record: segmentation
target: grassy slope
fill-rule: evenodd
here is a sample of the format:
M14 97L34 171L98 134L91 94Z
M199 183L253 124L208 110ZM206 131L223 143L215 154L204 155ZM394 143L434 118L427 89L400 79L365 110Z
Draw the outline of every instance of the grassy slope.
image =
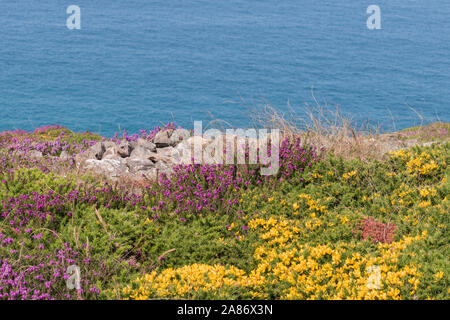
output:
M159 195L147 194L137 205L132 197L124 199L121 191L107 189L92 178L67 175L62 178L33 169L22 169L13 174L1 172L0 198L5 206L7 199L27 195L52 193L51 199L39 211L52 213L52 218L30 220L23 228L13 228L7 217L0 220L1 241L0 254L16 271L30 265L45 264L38 272L44 280L32 280L32 274L23 275L31 285L58 298L180 298L335 299L339 298L424 299L429 298L450 299L449 227L450 189L450 143L426 147L416 147L391 154L382 161L343 160L328 155L304 172L295 174L290 180L274 185L266 184L252 185L240 191L239 205L203 215L187 212L178 215L168 209L155 219L149 209L160 201ZM75 293L67 289L64 280L54 280L48 289L45 284L55 271L66 269L66 260L53 264L49 260L58 260L58 251L68 247L76 251L71 262L81 267L83 292ZM63 197L75 189L89 194L89 199L79 199L58 204L53 193ZM394 229L392 243L379 243L386 241L390 228ZM53 139L61 134L43 133L45 139ZM13 287L4 287L0 293L12 293ZM357 225L365 221L365 229L358 229ZM62 256L72 254L66 249ZM38 203L35 198L26 203ZM363 220L371 216L375 221ZM75 136L79 143L82 136Z
M414 148L406 152L397 152L384 162L361 163L330 158L317 164L306 175L303 183L286 183L275 191L267 187L252 188L245 194L238 210L242 211L240 219L235 219L219 242L229 248L229 253L222 259L214 259L205 265L202 253L210 240L206 236L208 229L194 244L172 242L163 248L175 247L199 256L196 260L175 252L166 262L177 269L160 269L142 279L125 291L135 298L161 297L206 298L313 298L383 298L404 299L449 298L449 211L450 171L447 166L450 156L450 144L437 147ZM362 242L360 233L354 234L355 224L368 217L396 226L393 244L372 243L369 238ZM378 289L368 289L367 285L371 274L369 266L379 266L381 282ZM224 269L222 265L240 267L237 271ZM436 166L426 167L434 159ZM187 266L193 262L204 264ZM197 276L204 272L210 276ZM195 219L191 223L194 231Z

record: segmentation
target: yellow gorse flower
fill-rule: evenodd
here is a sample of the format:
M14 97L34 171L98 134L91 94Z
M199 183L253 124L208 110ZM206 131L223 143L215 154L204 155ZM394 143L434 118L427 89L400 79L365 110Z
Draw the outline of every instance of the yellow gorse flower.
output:
M414 296L420 282L420 274L415 266L399 266L397 263L401 254L409 245L426 237L427 233L414 237L406 237L395 243L378 245L380 256L363 255L357 252L349 255L348 250L352 250L353 244L323 245L298 244L295 240L302 234L301 229L297 222L282 218L271 217L267 219L258 218L252 219L248 224L249 228L258 233L264 244L255 247L254 258L257 262L256 267L248 272L232 266L197 264L188 265L178 268L168 268L161 271L154 271L139 278L131 285L122 290L123 294L132 299L147 299L155 297L170 298L189 298L195 292L206 292L217 298L223 298L239 289L251 298L267 299L270 293L266 289L283 284L282 299L403 299L401 288L407 287L409 296ZM382 281L379 287L369 285L369 280L373 275L370 266L377 266Z

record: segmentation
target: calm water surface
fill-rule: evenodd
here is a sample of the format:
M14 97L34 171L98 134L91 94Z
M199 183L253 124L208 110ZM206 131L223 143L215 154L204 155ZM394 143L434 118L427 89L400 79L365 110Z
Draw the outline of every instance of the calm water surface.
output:
M300 116L305 103L314 104L313 93L318 100L331 106L339 105L342 110L361 124L368 119L381 124L387 130L402 128L420 123L419 118L407 105L421 113L426 121L450 121L450 0L331 1L293 0L227 1L161 0L97 1L77 0L66 2L44 0L0 0L0 131L21 128L30 130L41 125L58 123L76 130L88 130L110 136L121 127L133 132L174 120L180 125L191 128L193 120L209 121L213 117L239 127L249 127L249 112L245 106L258 107L266 100L281 111L294 110ZM366 8L373 3L381 7L382 29L371 31L366 28ZM66 9L71 3L81 7L82 30L68 30L66 26Z

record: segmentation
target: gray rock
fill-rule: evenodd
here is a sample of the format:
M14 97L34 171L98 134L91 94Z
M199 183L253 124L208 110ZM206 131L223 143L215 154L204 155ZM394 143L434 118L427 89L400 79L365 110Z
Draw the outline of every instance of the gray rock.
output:
M158 174L164 173L165 174L170 174L173 172L172 167L171 165L164 161L160 161L155 164L155 168L158 170Z
M150 141L146 139L142 138L138 138L137 140L132 142L131 144L133 148L134 149L140 147L147 149L153 152L156 152L156 145Z
M133 150L130 155L130 158L137 159L144 159L148 160L150 156L154 154L151 150L144 147L140 145L137 145Z
M93 146L89 148L90 152L92 152L93 156L98 160L101 160L105 151L106 151L105 146L103 143L104 142L98 142Z
M105 147L106 150L113 147L117 147L118 146L117 143L113 142L115 141L111 141L105 140L107 141L103 141L103 143Z
M442 142L438 141L432 141L424 143L423 142L422 146L427 147L427 146L431 146L435 144L439 144Z
M164 148L158 148L156 154L152 154L150 157L151 160L156 163L163 162L172 167L178 164L181 164L181 152L177 149L173 147L168 147Z
M169 145L171 146L175 146L182 141L186 141L190 136L190 134L188 130L182 129L176 129L171 135L169 139Z
M212 139L204 138L200 136L192 136L186 140L187 143L192 146L197 145L201 146L203 148L212 142L214 141Z
M29 159L36 160L40 160L43 156L42 152L35 150L31 150L26 153L28 154L26 154Z
M107 148L104 154L102 159L114 159L121 158L121 157L118 153L119 147L118 149L118 145L114 143L115 144Z
M152 161L154 163L155 163L162 160L162 156L157 154L158 153L151 153L148 157L148 159Z
M193 152L190 144L185 141L184 141L180 143L175 147L173 154L174 159L180 164L192 164Z
M223 136L219 136L206 146L205 147L203 151L203 161L204 163L213 164L219 164L224 162L225 156L223 152L224 150L224 145L225 147Z
M75 155L75 162L77 166L79 166L87 159L93 158L93 155L91 154L90 154L89 150L86 150L86 151L79 153ZM90 156L92 155L92 157Z
M170 146L166 147L157 149L157 154L161 156L166 156L164 157L170 156L172 155L174 150L175 150L174 147Z
M132 174L140 171L146 171L151 169L155 167L155 165L151 160L145 159L133 158L130 158L126 159L126 164Z
M131 145L128 141L124 140L119 144L117 153L123 158L129 157L132 150L132 146Z
M86 159L82 164L82 169L89 170L97 174L100 174L112 180L116 180L125 174L129 172L129 170L124 160L120 159L105 159L101 160L91 159Z
M173 131L172 129L167 129L169 130L163 130L158 132L155 137L154 136L153 143L159 148L171 146L170 145L171 142L170 137Z
M148 170L144 171L142 171L138 172L139 176L139 179L145 178L145 179L153 181L156 181L158 176L158 171L155 167Z
M62 151L59 158L64 161L68 161L71 157L71 156L68 152L64 150L65 151Z

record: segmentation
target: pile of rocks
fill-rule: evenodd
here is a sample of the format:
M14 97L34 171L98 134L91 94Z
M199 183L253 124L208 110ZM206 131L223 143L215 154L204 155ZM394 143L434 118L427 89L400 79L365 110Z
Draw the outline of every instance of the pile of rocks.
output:
M170 174L174 166L181 163L186 163L190 161L192 147L196 139L204 139L200 137L191 137L187 130L179 129L168 129L159 132L151 139L138 138L136 141L128 141L124 139L117 143L112 141L105 141L99 142L84 152L79 154L75 158L75 162L78 168L102 175L113 181L123 180L132 181L140 181L144 179L156 180L160 173ZM204 140L202 144L210 141Z

